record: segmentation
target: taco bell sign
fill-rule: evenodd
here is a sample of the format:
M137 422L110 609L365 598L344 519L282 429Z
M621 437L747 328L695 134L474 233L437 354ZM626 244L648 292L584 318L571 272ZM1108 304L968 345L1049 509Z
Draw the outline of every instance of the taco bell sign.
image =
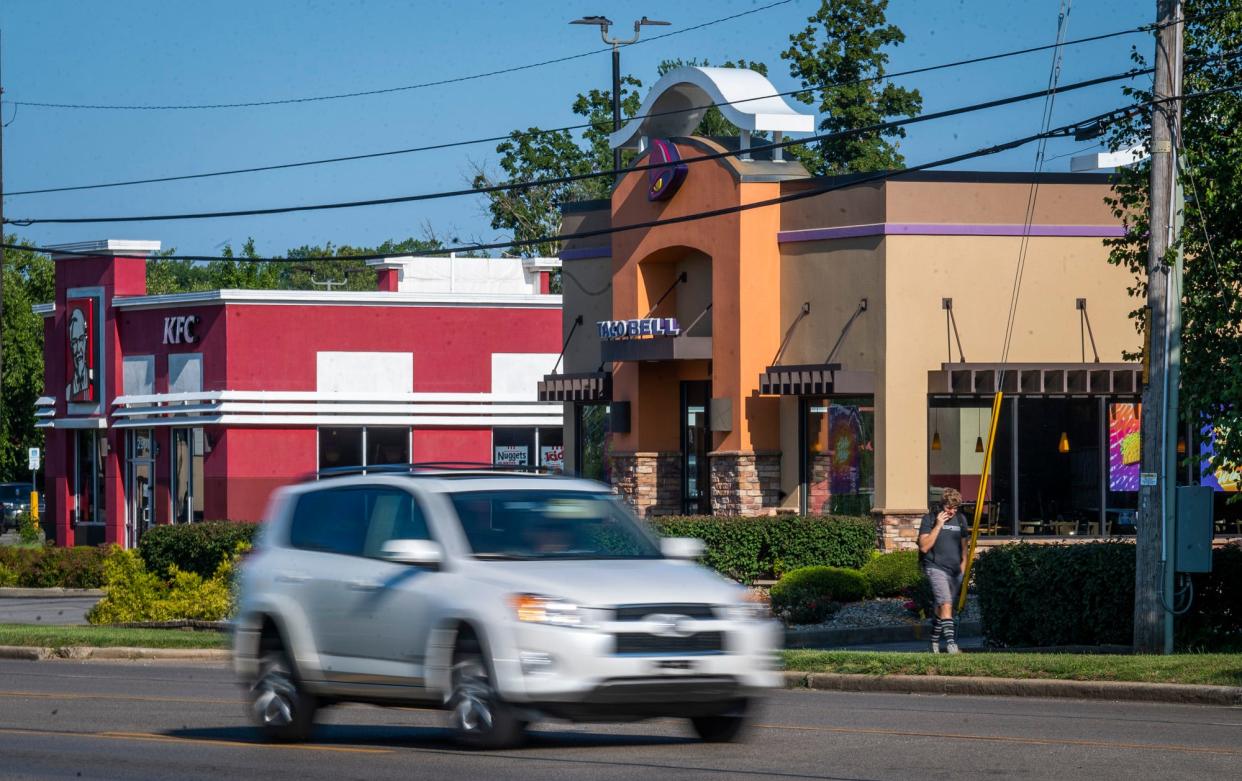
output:
M677 336L682 332L677 318L644 318L640 319L598 321L597 326L600 340L614 340L635 339L645 337L654 337Z

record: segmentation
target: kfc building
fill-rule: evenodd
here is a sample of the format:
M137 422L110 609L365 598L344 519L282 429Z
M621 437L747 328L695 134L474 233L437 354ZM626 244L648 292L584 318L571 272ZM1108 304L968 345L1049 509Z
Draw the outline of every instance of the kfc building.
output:
M38 425L46 431L45 524L58 545L116 543L130 548L149 525L210 520L258 521L274 487L326 468L431 461L497 462L562 467L562 406L537 400L535 381L552 370L560 351L561 296L549 294L550 273L560 265L559 259L396 258L375 262L376 291L221 290L167 295L146 295L146 257L160 248L159 242L104 240L57 247L55 302L35 307L45 321L45 393L37 402Z

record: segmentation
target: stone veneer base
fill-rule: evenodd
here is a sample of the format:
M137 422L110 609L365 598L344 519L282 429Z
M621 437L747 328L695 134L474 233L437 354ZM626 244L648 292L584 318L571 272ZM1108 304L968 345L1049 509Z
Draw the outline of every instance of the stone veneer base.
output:
M634 452L630 453L615 453L610 456L613 486L620 497L627 502L638 516L643 518L665 515L679 514L681 510L681 453Z
M872 513L876 521L877 529L877 544L880 550L886 552L898 550L916 549L919 526L927 510L917 509L901 509L897 510L873 509Z
M711 504L713 514L750 516L774 514L781 503L781 455L779 451L716 451L709 454L711 487Z

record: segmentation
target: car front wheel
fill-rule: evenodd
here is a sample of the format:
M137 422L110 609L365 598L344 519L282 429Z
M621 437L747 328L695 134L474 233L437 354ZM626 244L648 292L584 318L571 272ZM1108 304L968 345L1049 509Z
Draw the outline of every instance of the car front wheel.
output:
M700 739L707 742L720 743L736 741L741 737L747 724L746 711L746 703L742 702L726 713L708 716L694 717L690 719L693 729Z
M458 741L468 747L484 749L502 749L520 745L525 735L525 722L518 718L513 709L502 701L497 693L481 650L472 643L468 643L456 653L452 671L452 693L450 697L451 722Z
M282 651L269 651L262 657L258 678L249 692L249 708L251 717L266 740L281 742L296 742L306 740L312 732L317 705L315 698L302 690L286 654Z

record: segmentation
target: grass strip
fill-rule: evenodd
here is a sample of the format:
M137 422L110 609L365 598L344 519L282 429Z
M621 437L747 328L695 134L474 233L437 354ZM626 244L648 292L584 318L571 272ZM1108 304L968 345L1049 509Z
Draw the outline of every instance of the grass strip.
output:
M788 650L782 652L785 669L793 671L878 675L937 675L1095 681L1113 681L1242 686L1242 654L1209 653L1162 656L1046 653L968 653L951 656L945 654L842 651Z
M207 649L228 648L231 644L231 636L224 632L169 629L122 628L102 626L69 626L14 624L1 624L0 629L0 645L51 647L73 646Z

